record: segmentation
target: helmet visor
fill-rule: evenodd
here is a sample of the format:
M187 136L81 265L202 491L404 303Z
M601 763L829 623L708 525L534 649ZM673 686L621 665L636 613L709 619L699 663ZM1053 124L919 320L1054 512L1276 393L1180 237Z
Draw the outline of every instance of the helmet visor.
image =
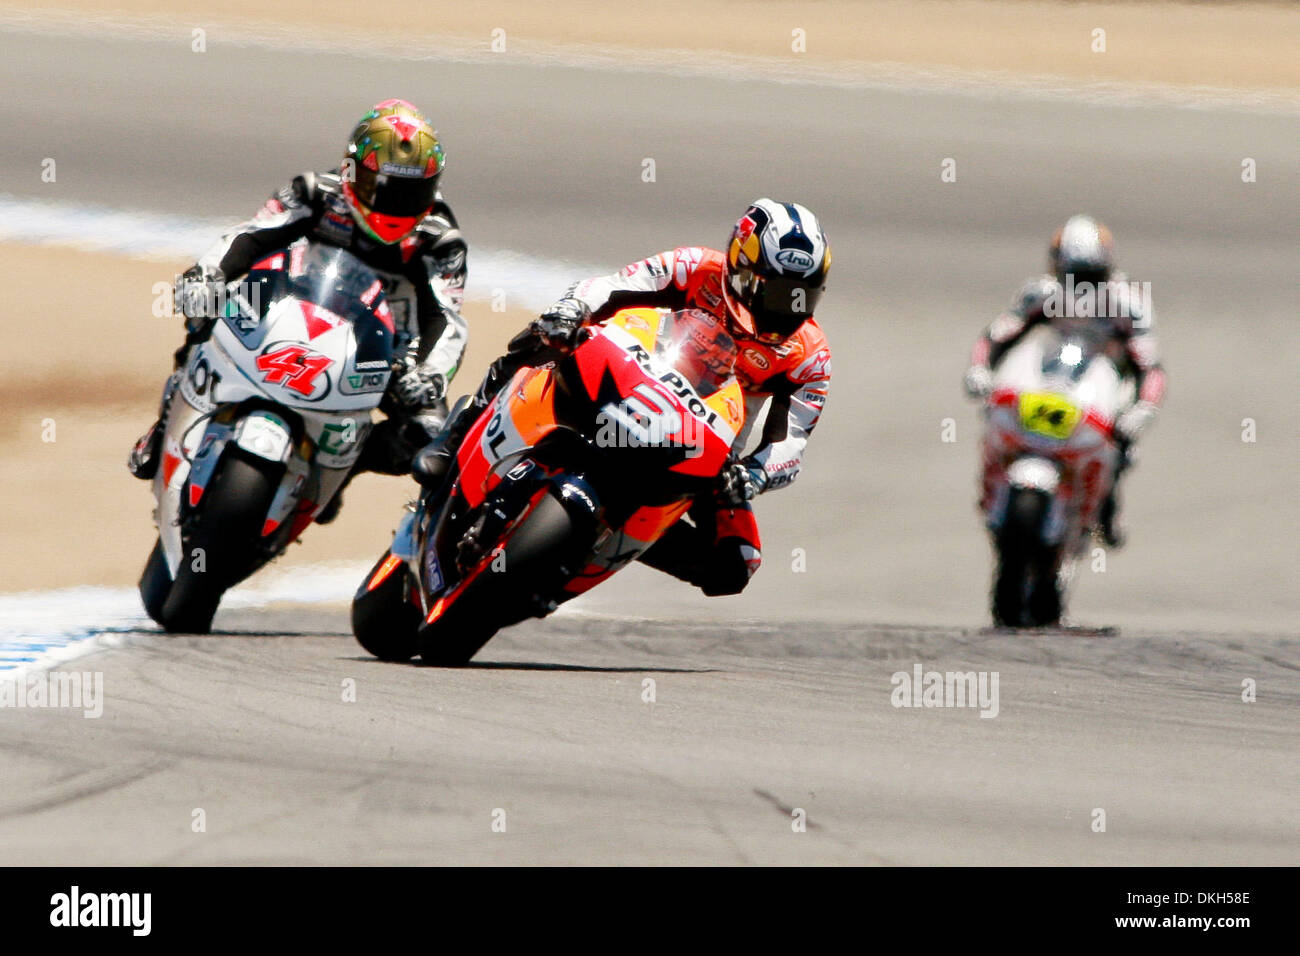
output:
M752 270L742 269L734 271L730 278L731 290L736 297L749 311L753 317L756 335L760 339L784 339L794 334L804 322L812 316L823 291L823 286L811 284L808 279L782 276L762 277Z
M374 212L387 216L405 217L418 216L433 206L438 176L428 177L398 176L374 172L361 164L356 167L356 180L354 188L358 200Z

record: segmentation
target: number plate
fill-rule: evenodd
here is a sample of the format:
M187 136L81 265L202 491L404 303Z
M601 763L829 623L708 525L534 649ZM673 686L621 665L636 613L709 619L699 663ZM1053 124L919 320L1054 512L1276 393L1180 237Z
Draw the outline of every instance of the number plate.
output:
M1025 430L1060 440L1069 438L1082 417L1081 410L1067 399L1060 395L1052 393L1025 393L1020 396L1019 405L1022 426Z

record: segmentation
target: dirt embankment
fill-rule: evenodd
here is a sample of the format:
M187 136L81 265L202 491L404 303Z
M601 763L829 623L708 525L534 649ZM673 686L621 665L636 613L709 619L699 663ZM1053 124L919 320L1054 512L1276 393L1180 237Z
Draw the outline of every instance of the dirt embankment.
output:
M469 4L444 0L388 0L381 17L358 17L356 4L339 0L289 0L271 5L253 0L168 0L62 0L56 9L84 16L163 16L186 28L208 27L214 43L228 26L242 34L259 26L284 28L342 42L363 35L392 44L396 53L417 52L422 38L442 39L485 51L504 42L502 55L580 45L626 47L644 58L666 49L765 57L775 75L790 63L888 64L1057 76L1072 79L1300 90L1300 57L1296 57L1296 38L1300 36L1300 8L1282 2L1196 3L1152 0L1065 3L1050 0L668 0L649 5L588 0L485 0Z
M0 515L0 592L81 584L126 585L134 583L154 538L149 487L129 476L124 463L128 448L156 414L159 392L181 338L177 319L153 315L153 302L184 263L151 263L45 247L0 246L0 275L22 276L41 301L8 299L0 309L0 323L8 332L8 345L0 359ZM298 563L361 558L379 554L413 485L405 479L366 475L351 486L341 518L328 528L313 528L282 560ZM497 313L472 303L465 311L471 323L471 346L452 393L467 392L475 386L489 361L528 317L521 313Z

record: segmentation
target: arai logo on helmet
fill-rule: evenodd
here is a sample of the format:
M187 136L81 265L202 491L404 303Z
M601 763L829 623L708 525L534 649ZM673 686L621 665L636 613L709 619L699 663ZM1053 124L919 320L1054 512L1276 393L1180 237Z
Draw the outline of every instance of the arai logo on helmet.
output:
M801 272L806 272L812 269L814 265L814 260L811 254L797 249L783 249L775 257L776 262L785 268Z

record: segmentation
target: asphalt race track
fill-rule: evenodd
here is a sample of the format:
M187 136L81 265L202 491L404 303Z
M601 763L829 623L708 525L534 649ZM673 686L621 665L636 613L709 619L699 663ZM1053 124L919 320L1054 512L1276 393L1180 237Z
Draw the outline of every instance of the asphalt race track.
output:
M1297 363L1295 242L1300 116L720 80L502 63L403 62L225 47L194 58L183 45L0 33L0 120L11 130L59 130L59 200L221 217L244 214L294 171L331 163L352 121L370 101L401 94L432 112L448 145L447 193L473 245L613 268L673 244L716 244L754 195L800 200L823 214L836 258L820 317L836 354L832 397L797 486L760 501L766 563L743 598L709 601L641 567L616 578L567 613L501 634L463 671L379 664L351 642L344 604L223 613L209 638L137 633L75 665L104 673L107 707L98 721L62 710L8 711L0 723L0 840L9 863L1297 863L1300 859L1300 607L1295 540L1300 439L1291 416ZM1080 577L1072 619L1100 630L1005 635L987 629L988 550L974 506L978 416L959 391L970 340L1042 261L1051 229L1082 208L1111 224L1128 271L1152 283L1171 394L1127 489L1131 546ZM996 718L968 709L892 707L891 674L924 670L997 672L1000 692ZM22 136L0 155L2 190L39 198L31 172L51 148L47 137ZM1241 182L1242 158L1257 161L1258 182ZM943 159L956 159L957 182L940 182ZM940 441L945 418L956 420L957 442ZM1258 441L1241 441L1244 418L1257 422ZM643 159L655 159L656 182L642 182ZM1255 681L1257 701L1242 702L1244 679Z

